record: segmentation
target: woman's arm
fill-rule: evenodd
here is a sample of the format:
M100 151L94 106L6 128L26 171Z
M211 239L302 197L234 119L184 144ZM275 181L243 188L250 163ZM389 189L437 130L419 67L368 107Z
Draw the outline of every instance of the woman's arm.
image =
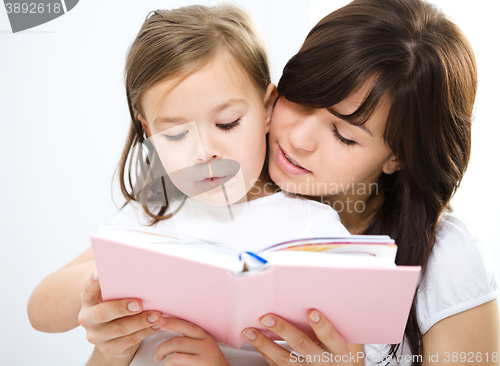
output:
M93 254L91 248L89 248L62 268L52 273L42 280L32 293L28 302L28 315L32 326L37 330L45 332L63 332L68 331L78 326L78 315L82 306L81 301L81 295L84 283L86 279L95 269L95 264Z
M423 336L423 366L434 366L442 364L470 364L487 363L493 365L499 365L499 344L500 340L499 331L499 317L497 299L446 318L438 322L429 329ZM496 351L496 357L493 355Z

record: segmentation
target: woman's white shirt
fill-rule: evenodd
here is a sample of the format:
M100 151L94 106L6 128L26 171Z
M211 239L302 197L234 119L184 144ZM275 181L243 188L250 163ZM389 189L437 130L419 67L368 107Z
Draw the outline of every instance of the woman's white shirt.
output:
M430 255L425 276L421 276L417 296L417 320L420 330L424 334L437 322L448 317L496 299L498 295L498 287L494 267L490 257L470 228L465 222L450 214L444 214L441 219L437 231L435 244ZM376 365L376 361L385 360L389 349L389 345L365 345L365 366ZM390 365L411 365L412 356L408 346L405 341L402 350L395 355L400 359L392 358ZM385 361L378 365L386 365Z

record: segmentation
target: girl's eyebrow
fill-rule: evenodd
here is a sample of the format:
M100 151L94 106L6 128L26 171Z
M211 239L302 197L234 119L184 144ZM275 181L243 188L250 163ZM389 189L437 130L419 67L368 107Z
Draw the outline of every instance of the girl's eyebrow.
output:
M237 105L241 105L245 106L248 105L247 100L240 98L232 98L210 109L209 113L214 114L218 113L232 106ZM165 116L158 116L153 120L152 125L155 125L161 123L178 123L182 122L186 123L189 121L185 119L187 118L174 116L175 117Z
M210 110L210 113L217 113L222 111L236 104L248 105L246 104L248 104L246 100L241 98L231 98L223 103L218 105L214 107Z
M153 120L152 125L156 125L160 123L173 123L186 122L188 121L184 118L180 117L167 117L169 116L164 117L158 116Z

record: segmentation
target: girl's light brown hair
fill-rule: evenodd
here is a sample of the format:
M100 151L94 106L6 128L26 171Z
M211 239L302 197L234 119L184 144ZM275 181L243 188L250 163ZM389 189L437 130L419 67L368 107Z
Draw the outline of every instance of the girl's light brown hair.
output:
M171 10L157 10L150 13L143 24L127 55L125 70L126 95L131 119L130 129L118 168L121 190L127 202L136 201L141 202L146 213L152 218L151 225L172 215L166 213L169 203L166 192L175 190L165 173L161 170L158 157L150 144L147 153L143 154L143 145L147 144L147 136L137 116L144 115L140 101L144 92L159 82L174 78L185 78L206 66L219 52L226 52L245 70L256 88L264 94L271 81L266 52L258 32L250 16L238 7L231 5L208 6L194 5ZM156 202L160 209L155 213L151 212L147 205L148 201Z

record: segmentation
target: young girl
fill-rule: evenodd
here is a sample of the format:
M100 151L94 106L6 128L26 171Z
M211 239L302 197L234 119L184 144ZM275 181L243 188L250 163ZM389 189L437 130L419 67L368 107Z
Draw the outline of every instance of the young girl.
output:
M193 6L172 10L157 10L148 16L128 53L126 65L126 91L132 123L119 167L121 189L128 202L112 223L133 227L153 226L154 230L189 239L206 239L231 246L237 250L255 250L266 245L301 237L342 236L349 235L334 211L328 206L281 192L273 194L273 187L266 178L266 140L276 93L270 77L264 48L248 16L236 7L227 5L213 7ZM80 324L87 329L87 339L97 346L90 364L122 363L136 365L157 364L153 357L158 361L175 352L168 362L188 365L267 364L261 355L250 345L237 350L217 345L209 335L195 325L176 319L165 319L156 311L141 312L141 302L135 298L102 303L91 248L63 268L47 277L34 291L29 303L29 315L34 328L44 331L66 331ZM151 337L159 327L185 335L179 338L174 332L160 332Z

